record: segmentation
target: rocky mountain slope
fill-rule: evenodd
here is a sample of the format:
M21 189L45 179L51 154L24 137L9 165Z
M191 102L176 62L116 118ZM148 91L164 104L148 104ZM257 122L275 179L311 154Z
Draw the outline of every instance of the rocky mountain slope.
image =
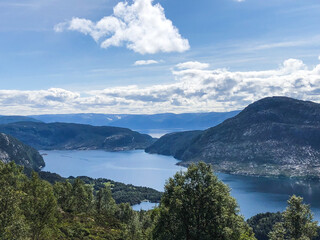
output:
M3 133L0 133L0 161L7 163L13 161L18 164L36 170L38 170L45 165L44 161L42 157L38 152L38 151L33 148L29 146L24 144L18 140L10 136Z
M216 170L238 174L265 176L273 176L320 177L320 104L283 97L272 97L263 99L250 105L236 116L227 120L215 127L206 130L186 143L184 137L177 138L175 143L170 143L170 145L184 142L181 149L175 151L174 156L183 161L181 164L186 164L196 161L204 161L213 164ZM151 153L161 153L165 151L163 145L159 148L155 148L164 139L160 139L146 150L152 149Z
M103 149L109 151L117 151L137 149L144 149L155 141L151 136L132 131L130 129L113 127L97 127L88 125L65 123L50 123L50 124L35 122L18 122L2 125L0 125L0 132L6 133L39 150L43 150L84 149Z

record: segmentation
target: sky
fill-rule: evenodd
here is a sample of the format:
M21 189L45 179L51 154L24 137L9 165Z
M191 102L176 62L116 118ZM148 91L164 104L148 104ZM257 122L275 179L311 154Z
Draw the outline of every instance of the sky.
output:
M170 112L175 113L225 111L238 110L259 99L270 96L285 96L320 102L320 0L131 0L126 1L104 0L0 0L0 115L20 115L66 113L123 113L148 114Z

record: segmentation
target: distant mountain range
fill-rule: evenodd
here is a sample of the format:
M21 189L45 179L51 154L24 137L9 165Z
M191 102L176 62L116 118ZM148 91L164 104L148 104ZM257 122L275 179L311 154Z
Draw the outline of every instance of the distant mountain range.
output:
M166 130L167 132L189 130L202 130L216 125L222 122L226 119L236 115L241 111L234 111L230 112L220 112L198 113L192 113L178 114L168 113L148 115L113 114L74 114L40 115L28 116L34 119L36 119L46 123L61 122L69 123L88 124L95 126L111 126L129 128L141 132L147 133L147 130Z
M4 134L8 134L37 149L49 150L56 149L103 149L109 151L116 151L140 149L145 149L146 152L173 156L178 159L182 160L181 165L187 165L192 162L203 161L213 164L216 170L230 173L261 176L320 177L320 104L283 97L273 97L260 100L250 105L241 112L186 114L126 115L82 114L56 115L45 115L29 117L11 116L0 116L0 132L4 133L0 143L0 159L5 162L17 159L23 165L37 169L44 165L43 159L38 157L38 153L24 145L17 140ZM95 126L73 123L58 123L57 121L87 122L96 125L112 124L144 129L201 129L207 125L214 126L205 130L183 131L168 134L157 140L148 135L139 133L126 128L103 126ZM56 123L43 123L47 121L53 121ZM223 122L216 126L219 122Z
M33 147L39 150L88 149L103 149L109 151L118 151L140 149L144 149L155 141L151 136L139 133L126 128L112 127L103 126L101 127L79 124L65 123L48 123L50 124L39 122L16 122L14 123L4 124L0 125L0 132L8 134Z
M22 116L0 116L0 124L5 124L17 122L29 121L32 122L41 122L41 121L30 117Z
M187 165L192 162L203 161L213 164L216 170L221 171L238 174L264 176L271 176L320 177L320 104L283 97L272 97L263 99L250 105L236 116L226 120L219 125L208 129L202 132L191 132L167 134L146 149L146 152L171 155L178 159L182 160L181 165Z
M0 161L7 163L13 161L18 164L35 170L38 170L46 165L42 157L38 152L38 151L31 147L10 136L3 133L0 133Z

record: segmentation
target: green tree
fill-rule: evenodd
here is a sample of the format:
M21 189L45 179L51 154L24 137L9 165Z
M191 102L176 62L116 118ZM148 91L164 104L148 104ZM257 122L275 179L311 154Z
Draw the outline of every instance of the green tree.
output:
M279 222L275 224L272 231L269 234L269 239L272 240L285 240L286 238L286 231L284 227L284 224L281 222Z
M22 202L25 197L25 193L22 191L23 187L23 182L26 181L26 178L22 172L23 168L19 166L12 162L5 164L0 161L0 239L5 240L13 239L18 240L25 240L29 229L25 218L21 209Z
M57 202L60 208L64 211L68 212L72 212L73 211L72 198L72 191L73 187L71 183L68 181L64 181L66 182L58 182L54 184L54 193L57 200Z
M303 198L293 195L288 201L288 205L286 209L283 213L283 221L275 225L272 232L270 232L269 236L271 240L279 240L283 239L294 240L310 240L317 236L317 222L313 220L313 216L308 205L303 204Z
M105 215L114 215L115 212L117 207L114 199L113 199L110 186L108 186L106 185L97 192L96 201L96 210L98 214Z
M56 225L57 215L57 203L54 195L52 186L47 182L40 179L37 173L33 172L31 179L25 182L24 189L27 195L25 199L23 204L23 208L24 214L28 223L30 227L30 237L34 240L49 239L53 236Z
M72 194L71 192L72 198L72 203L73 211L76 213L90 213L92 209L93 197L93 191L91 187L90 186L86 186L83 181L78 178L76 178L72 185Z
M281 222L282 220L282 213L278 212L276 213L272 213L268 212L266 213L261 213L256 215L252 217L247 220L248 225L252 228L256 238L259 240L267 240L269 239L268 234L272 231L273 227L277 222Z
M162 240L205 240L210 239L225 240L254 239L252 232L242 217L238 215L239 210L235 199L230 196L230 189L217 178L213 173L211 166L202 162L197 165L193 164L188 168L187 172L179 172L172 178L170 178L165 187L165 191L161 200L160 209L160 214L154 232L154 239Z

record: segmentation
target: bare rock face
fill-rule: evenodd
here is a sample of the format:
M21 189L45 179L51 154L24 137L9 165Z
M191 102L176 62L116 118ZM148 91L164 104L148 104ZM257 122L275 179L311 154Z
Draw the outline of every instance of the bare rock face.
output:
M236 116L227 120L215 127L206 130L189 141L184 148L179 150L179 155L174 156L183 161L181 164L186 164L197 161L204 161L213 164L216 169L225 172L248 175L271 176L320 177L320 104L283 97L273 97L260 100L250 105Z
M7 163L13 161L18 164L36 170L38 170L45 166L44 160L37 150L29 146L24 144L18 140L10 136L3 133L0 133L0 161Z

